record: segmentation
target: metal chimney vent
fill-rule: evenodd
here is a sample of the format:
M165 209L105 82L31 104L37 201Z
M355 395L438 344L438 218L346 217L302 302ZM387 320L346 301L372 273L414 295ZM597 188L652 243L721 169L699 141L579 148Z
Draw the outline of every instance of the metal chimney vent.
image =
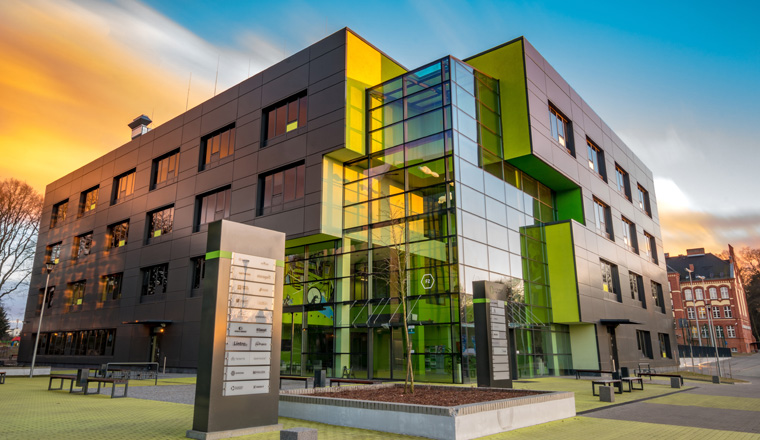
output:
M134 119L131 123L127 124L131 130L131 138L133 139L143 134L147 133L150 129L147 127L152 121L149 117L144 114Z

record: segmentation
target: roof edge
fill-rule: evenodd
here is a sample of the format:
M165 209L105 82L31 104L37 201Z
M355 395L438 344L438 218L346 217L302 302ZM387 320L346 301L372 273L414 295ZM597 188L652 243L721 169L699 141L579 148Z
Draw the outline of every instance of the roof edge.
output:
M511 40L496 46L481 52L469 57L463 59L462 61L467 62L470 60L486 54L501 48L519 41L524 41L526 37L522 36L517 37Z

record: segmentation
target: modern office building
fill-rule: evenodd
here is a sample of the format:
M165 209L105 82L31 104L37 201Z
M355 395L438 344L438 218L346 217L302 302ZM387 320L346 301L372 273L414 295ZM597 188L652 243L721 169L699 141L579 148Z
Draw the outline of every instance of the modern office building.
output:
M38 361L55 364L161 360L171 368L194 368L198 360L198 341L207 223L221 218L287 232L281 373L308 376L318 367L335 377L349 371L358 377L385 379L404 377L404 364L401 297L405 289L417 380L459 382L473 381L476 369L472 283L481 279L502 283L508 290L518 376L557 375L575 370L632 366L644 359L655 365L675 365L672 313L662 287L667 281L652 173L525 39L520 38L463 60L448 56L410 71L346 28L305 49L150 131L144 116L130 124L134 139L48 186L23 335L22 360L29 361L40 310L45 309ZM49 300L42 304L46 262L54 261Z
M741 279L738 274L733 246L729 245L729 258L725 260L711 253L706 253L704 248L687 249L686 255L670 256L666 254L669 284L673 303L673 312L677 325L677 344L712 347L716 346L729 348L732 352L749 353L756 351L755 343L748 310L746 294ZM712 332L709 325L713 326Z

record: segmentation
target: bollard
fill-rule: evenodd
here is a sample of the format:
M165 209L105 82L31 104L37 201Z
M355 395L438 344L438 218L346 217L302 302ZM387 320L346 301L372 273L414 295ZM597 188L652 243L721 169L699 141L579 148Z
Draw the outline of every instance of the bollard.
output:
M716 384L720 384L720 376L715 375L713 376L712 377L712 383Z
M315 388L322 387L327 387L326 370L320 369L315 371L313 387Z
M309 428L293 428L286 430L280 430L280 440L318 440L318 433L317 429Z
M680 378L676 377L672 377L670 378L671 388L681 388L681 385Z
M614 387L612 386L600 386L599 389L599 393L600 401L605 402L614 402L615 400L614 391Z

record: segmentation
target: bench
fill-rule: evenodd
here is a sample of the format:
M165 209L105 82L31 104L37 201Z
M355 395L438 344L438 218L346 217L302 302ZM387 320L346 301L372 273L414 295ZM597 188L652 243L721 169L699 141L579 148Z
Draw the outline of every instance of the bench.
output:
M128 389L128 379L114 378L91 377L87 377L85 386L83 387L85 395L89 394L93 394L89 392L89 386L92 381L98 384L97 390L94 394L99 394L103 384L112 384L111 398L116 398L127 397ZM122 396L115 396L115 390L118 383L124 385L123 392Z
M355 379L335 378L331 378L330 381L330 385L331 387L333 383L336 383L339 388L341 383L358 384L374 384L379 382L371 380Z
M659 373L649 372L640 372L637 374L641 377L645 376L649 376L650 380L651 380L653 376L656 377L666 377L670 378L674 377L679 378L681 384L683 387L684 381L683 376L678 374Z
M0 384L4 384L5 382L6 372L4 371L0 371Z
M634 369L634 374L638 374L639 375L644 372L649 373L656 373L656 372L652 367L651 369L650 363L644 362L640 362L636 365L638 365L637 369Z
M599 380L592 380L592 396L598 396L596 389L596 385L603 386L608 386L612 385L617 389L616 394L622 394L623 392L622 381L615 379L603 379Z
M575 370L576 378L576 379L580 379L581 374L611 374L615 373L613 371L603 370L578 369Z
M308 377L298 376L280 376L280 388L282 388L282 381L285 380L293 380L297 381L299 380L304 382L306 388L308 389Z
M78 392L82 392L82 390L74 390L74 387L77 382L77 375L61 374L51 374L49 377L49 385L48 390L62 390L65 379L70 381L70 388L69 392L71 393ZM58 388L52 388L52 383L55 379L60 380Z
M635 377L624 377L620 379L624 382L628 384L628 392L632 392L632 390L642 390L644 389L643 382L643 378L641 377L637 377L633 376ZM640 388L638 388L634 387L634 383L638 383L640 384Z

